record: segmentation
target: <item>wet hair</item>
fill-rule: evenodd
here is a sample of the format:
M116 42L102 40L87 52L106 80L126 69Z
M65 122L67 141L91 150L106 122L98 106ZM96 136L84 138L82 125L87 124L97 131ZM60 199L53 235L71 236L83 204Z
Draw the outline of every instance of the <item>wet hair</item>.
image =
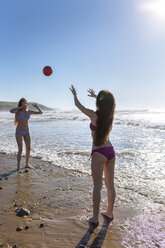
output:
M108 138L113 125L114 113L116 104L115 103L115 99L112 93L106 90L101 90L98 95L96 100L96 104L97 110L96 109L97 119L96 126L96 130L94 134L94 145L99 146L103 145L104 143Z
M17 107L18 107L22 106L22 102L26 101L26 99L25 98L21 98L18 103ZM14 124L17 125L18 123L17 118L17 114L18 116L19 110L15 115L15 119Z

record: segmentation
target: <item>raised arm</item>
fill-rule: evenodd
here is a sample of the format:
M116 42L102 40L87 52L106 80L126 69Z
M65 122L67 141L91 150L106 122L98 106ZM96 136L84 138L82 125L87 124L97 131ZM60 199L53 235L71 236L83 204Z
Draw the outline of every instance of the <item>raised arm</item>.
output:
M74 97L75 106L83 113L89 117L90 118L92 118L95 113L93 110L85 108L80 102L78 99L77 94L77 93L74 86L72 84L70 89Z
M29 114L43 114L43 113L39 106L35 103L33 103L32 106L36 108L38 111L35 111L29 110Z
M11 109L10 112L11 113L17 114L20 110L24 109L24 105L22 105L22 106Z

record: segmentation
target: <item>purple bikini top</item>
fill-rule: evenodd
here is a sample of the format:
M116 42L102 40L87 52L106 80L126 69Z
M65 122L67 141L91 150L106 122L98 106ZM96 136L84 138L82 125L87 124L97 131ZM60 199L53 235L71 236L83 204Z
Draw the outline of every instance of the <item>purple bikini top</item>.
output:
M24 119L22 118L30 119L30 114L26 113L21 113L17 116L17 120Z
M91 123L90 122L90 127L91 131L95 131L96 130L96 126L95 126Z

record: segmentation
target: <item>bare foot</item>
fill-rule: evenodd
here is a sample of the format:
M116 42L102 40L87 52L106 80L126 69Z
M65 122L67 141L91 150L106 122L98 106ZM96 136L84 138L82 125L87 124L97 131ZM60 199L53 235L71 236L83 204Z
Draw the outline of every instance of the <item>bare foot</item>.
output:
M101 215L105 218L106 218L110 221L112 221L114 218L113 214L109 214L108 212L101 212Z
M26 169L31 169L33 168L29 165L25 166Z
M98 226L99 222L98 219L99 218L93 217L89 219L88 218L88 222Z

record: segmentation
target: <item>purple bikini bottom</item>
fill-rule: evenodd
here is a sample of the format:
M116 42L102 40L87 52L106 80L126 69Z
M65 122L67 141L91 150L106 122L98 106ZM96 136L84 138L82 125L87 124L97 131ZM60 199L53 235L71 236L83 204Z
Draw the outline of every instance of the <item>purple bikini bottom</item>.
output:
M16 128L16 133L18 133L22 135L23 136L24 136L30 132L28 131L21 131L17 129Z
M95 152L97 152L103 155L108 159L106 160L110 160L114 158L115 156L115 152L113 146L109 147L104 147L93 149L91 155Z

